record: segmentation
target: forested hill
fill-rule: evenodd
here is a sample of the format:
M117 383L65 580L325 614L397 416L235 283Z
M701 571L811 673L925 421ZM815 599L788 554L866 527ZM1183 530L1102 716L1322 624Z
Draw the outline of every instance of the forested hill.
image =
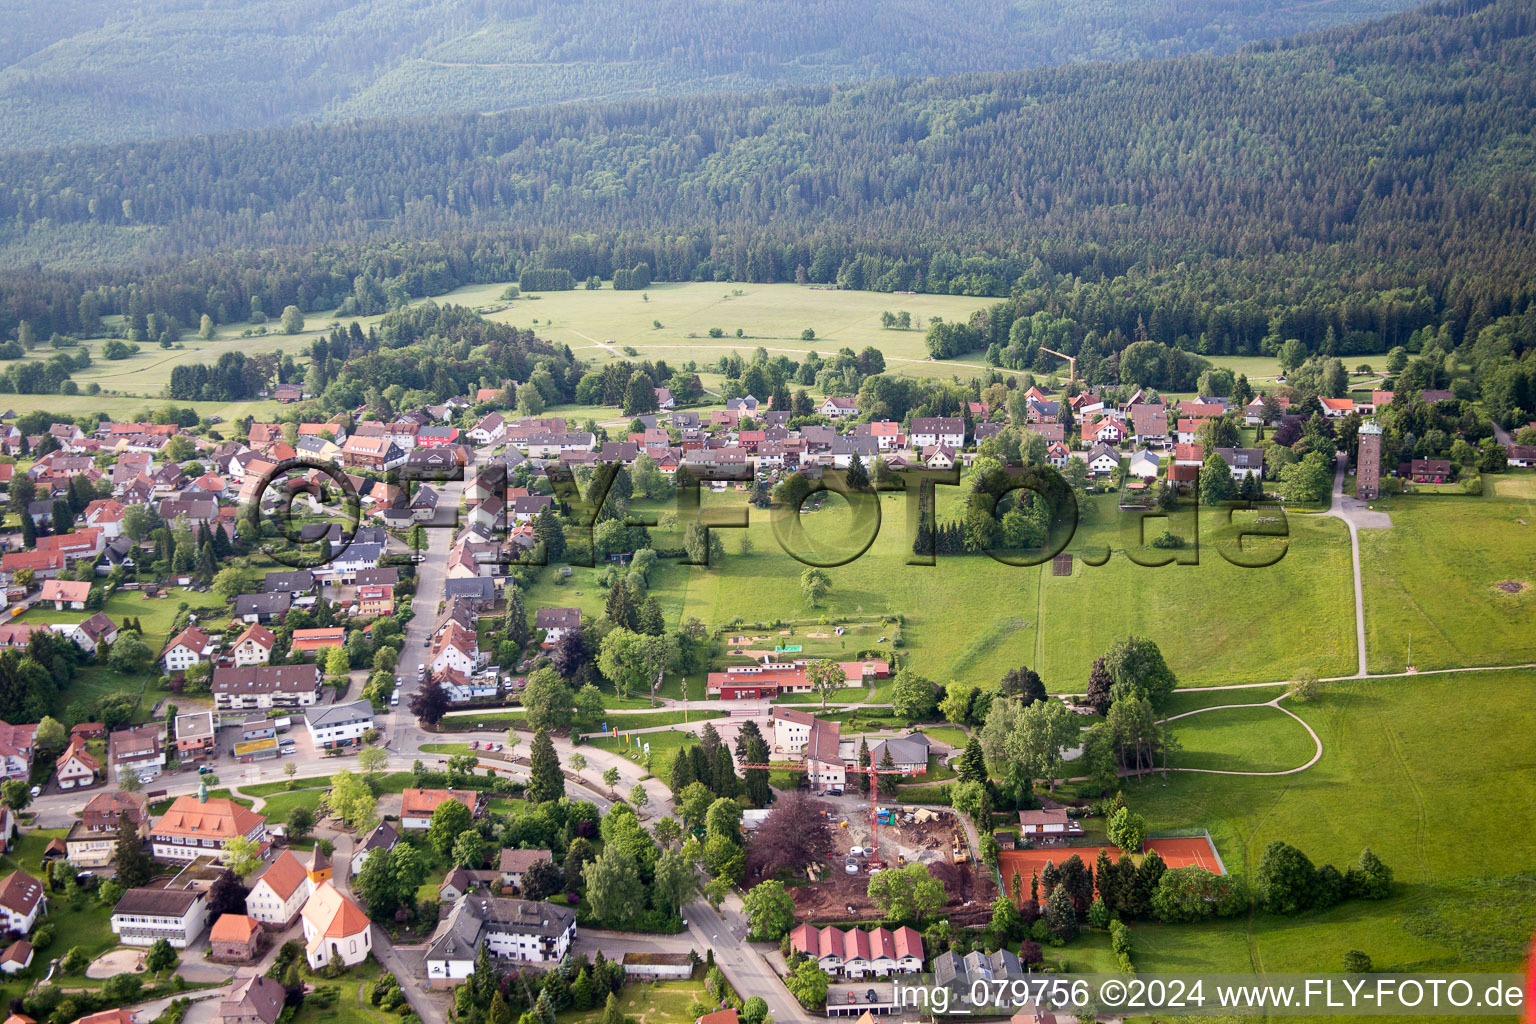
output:
M83 141L103 142L255 128L299 121L507 110L545 103L715 91L754 91L792 85L1014 69L1089 60L1118 60L1233 50L1245 42L1358 21L1404 9L1414 0L1333 0L1280 4L1267 0L724 0L138 0L0 0L0 150Z
M1068 275L1099 284L1127 273L1159 279L1180 304L1247 303L1261 333L1267 304L1383 300L1502 312L1528 301L1536 281L1536 12L1526 0L1466 0L1238 54L783 92L769 97L683 98L472 117L314 126L191 139L0 156L0 224L8 225L13 265L73 239L165 268L148 279L181 321L218 290L235 309L262 276L282 275L308 308L323 308L359 274L406 289L505 277L530 261L585 277L648 262L656 279L830 280L846 286L992 293ZM138 265L72 279L27 272L5 281L0 331L22 318L71 330L66 303L84 284L145 281ZM285 244L310 249L343 240L363 248L242 257L237 249ZM408 256L385 242L443 238L442 251ZM124 293L103 290L100 311L113 312ZM180 260L218 247L219 255L187 267Z

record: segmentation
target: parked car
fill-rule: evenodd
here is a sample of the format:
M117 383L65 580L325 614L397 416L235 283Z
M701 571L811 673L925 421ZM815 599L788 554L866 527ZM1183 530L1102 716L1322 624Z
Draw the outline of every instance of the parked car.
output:
M480 741L476 740L470 743L470 749L475 750L480 749Z
M400 702L400 693L398 689L391 693L390 704L393 706L397 706Z

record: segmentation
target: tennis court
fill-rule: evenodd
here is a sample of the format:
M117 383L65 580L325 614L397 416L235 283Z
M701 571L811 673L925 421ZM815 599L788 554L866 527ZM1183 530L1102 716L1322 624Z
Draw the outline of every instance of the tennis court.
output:
M1043 870L1048 861L1059 865L1075 854L1091 869L1095 863L1101 849L1106 851L1111 861L1117 861L1122 852L1115 846L1061 847L999 852L999 868L1005 887L1012 887L1013 874L1018 873L1023 886L1027 887L1035 872ZM1203 837L1151 839L1145 843L1146 850L1156 850L1169 868L1198 866L1216 873L1224 873L1222 864L1210 841ZM1017 897L1009 888L1009 896ZM1140 855L1133 855L1133 859L1140 860Z

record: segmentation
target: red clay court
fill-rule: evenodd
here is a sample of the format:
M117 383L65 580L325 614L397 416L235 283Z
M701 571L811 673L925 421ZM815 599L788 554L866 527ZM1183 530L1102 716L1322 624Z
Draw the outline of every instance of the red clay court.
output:
M1118 860L1121 851L1115 846L1100 847L1096 846L1078 847L1073 846L999 852L999 868L1005 886L1011 886L1014 872L1019 874L1023 885L1027 886L1035 871L1042 870L1047 862L1055 862L1058 866L1076 853L1088 867L1092 868L1101 849L1106 851L1112 861ZM1150 839L1145 844L1147 850L1156 850L1169 868L1199 866L1216 873L1224 873L1221 863L1210 841L1203 837L1190 838Z

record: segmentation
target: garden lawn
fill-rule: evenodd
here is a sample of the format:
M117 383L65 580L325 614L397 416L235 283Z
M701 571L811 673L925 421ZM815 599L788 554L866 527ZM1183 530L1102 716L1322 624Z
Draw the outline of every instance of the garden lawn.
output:
M398 1016L382 1012L369 1003L368 999L373 980L380 974L380 967L371 959L349 969L340 979L330 980L313 977L309 980L318 992L335 992L334 1003L328 995L318 1000L309 995L293 1016L290 1024L384 1024L398 1020Z
M1528 741L1536 727L1531 673L1515 671L1326 683L1314 703L1292 706L1321 735L1325 754L1315 767L1294 776L1250 777L1176 773L1125 784L1126 799L1155 829L1208 828L1228 871L1251 875L1269 841L1284 840L1300 848L1316 862L1345 867L1368 845L1396 874L1395 894L1384 902L1351 901L1321 913L1282 919L1263 914L1197 926L1135 925L1135 962L1141 971L1337 971L1342 951L1357 947L1371 956L1378 971L1460 968L1518 969L1536 922L1536 850L1522 824L1536 819L1536 750Z
M328 789L304 789L275 794L266 798L261 812L271 821L276 822L284 821L293 808L301 806L315 812Z
M637 738L643 743L649 743L651 750L651 774L665 783L671 778L671 765L680 750L698 740L694 733L683 731L669 731L641 735ZM625 745L615 738L589 740L588 744L608 750L620 751L638 764L642 759L641 749L631 743Z
M694 1018L687 1012L694 1001L701 1001L709 1005L716 1005L705 989L703 981L684 981L639 982L629 984L620 990L617 997L620 1010L624 1015L649 1024L693 1024ZM576 1024L596 1019L600 1014L600 1009L587 1011L567 1010L557 1014L557 1024Z
M1407 666L1410 634L1414 666L1422 669L1536 662L1536 472L1517 471L1484 476L1484 497L1390 497L1374 505L1392 516L1391 529L1359 531L1369 670L1375 672L1403 671ZM1506 593L1497 584L1511 581L1526 585L1519 593Z
M42 855L49 843L54 839L61 839L68 835L68 829L33 829L19 834L8 853L0 854L0 869L7 874L19 869L39 878L43 877Z
M1317 747L1302 725L1278 709L1262 706L1203 711L1171 723L1179 746L1169 760L1171 767L1194 768L1228 771L1282 771L1304 765L1313 755Z

